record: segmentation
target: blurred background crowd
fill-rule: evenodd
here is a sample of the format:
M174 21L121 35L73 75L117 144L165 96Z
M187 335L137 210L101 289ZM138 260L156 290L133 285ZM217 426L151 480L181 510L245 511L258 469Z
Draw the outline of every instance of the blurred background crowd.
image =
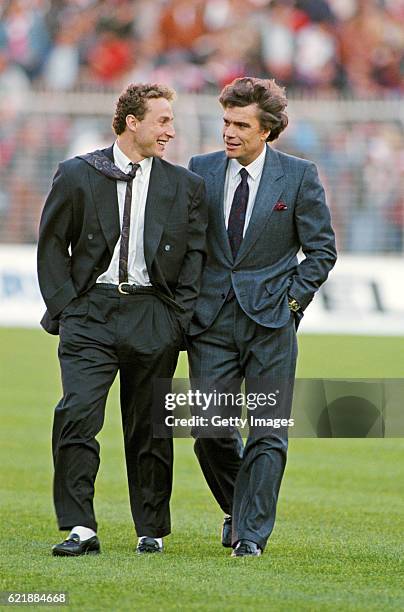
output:
M274 76L290 88L344 91L365 95L403 91L404 35L404 0L2 0L0 34L0 79L22 88L34 84L53 89L66 90L81 86L88 87L101 86L118 88L128 81L156 80L171 84L179 91L196 92L216 90L240 74L248 73L263 77Z
M220 147L220 111L215 100L220 89L234 78L245 74L274 78L287 87L291 110L295 99L319 105L319 116L307 118L292 113L290 126L275 146L317 162L328 193L341 250L360 252L404 252L404 164L403 117L387 104L362 117L342 100L337 115L327 111L331 99L400 102L404 87L404 0L0 0L0 242L36 242L39 213L58 160L114 140L109 126L114 106L108 103L103 112L91 113L99 93L117 93L130 81L156 81L171 85L195 112L183 118L170 159L186 165L189 155ZM84 91L82 110L61 112L56 94L71 96ZM46 111L32 113L27 101L48 94ZM206 95L204 106L191 101Z
M179 91L195 92L216 90L240 74L247 73L265 77L274 76L290 88L315 88L322 91L346 91L364 95L404 91L404 0L51 0L2 0L0 38L0 78L4 81L7 77L14 86L22 87L34 84L53 89L70 89L78 86L91 87L99 85L119 88L128 81L156 80L171 84Z

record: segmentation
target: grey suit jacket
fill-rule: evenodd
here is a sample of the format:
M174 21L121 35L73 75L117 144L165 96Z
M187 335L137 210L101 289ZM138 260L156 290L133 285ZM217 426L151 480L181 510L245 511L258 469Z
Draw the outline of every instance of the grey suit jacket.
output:
M286 324L290 317L288 305L288 294L294 297L304 310L311 301L316 291L326 279L336 260L335 240L324 192L314 163L278 151L267 146L265 162L251 218L235 262L233 259L225 225L223 208L225 175L228 161L223 151L193 157L188 167L205 179L208 201L207 260L202 277L201 287L189 333L195 335L210 327L220 310L232 285L242 308L249 317L261 325L270 328L279 328ZM297 257L300 247L306 258L299 265Z

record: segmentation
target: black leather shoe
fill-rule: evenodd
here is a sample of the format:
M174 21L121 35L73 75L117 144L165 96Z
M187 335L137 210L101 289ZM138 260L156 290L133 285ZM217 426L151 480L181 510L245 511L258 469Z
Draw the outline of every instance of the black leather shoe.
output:
M232 517L230 516L226 516L228 517L225 517L223 522L221 538L222 546L227 548L231 548L232 530Z
M141 541L137 546L136 551L137 554L160 553L162 552L162 549L154 538L144 537Z
M71 536L59 544L54 545L52 549L52 554L55 556L77 556L89 554L100 554L100 543L97 536L94 536L82 542L81 541L79 535L73 533Z
M236 547L233 551L231 557L247 557L252 556L257 557L262 555L262 551L258 545L254 542L247 540L243 539L238 542Z

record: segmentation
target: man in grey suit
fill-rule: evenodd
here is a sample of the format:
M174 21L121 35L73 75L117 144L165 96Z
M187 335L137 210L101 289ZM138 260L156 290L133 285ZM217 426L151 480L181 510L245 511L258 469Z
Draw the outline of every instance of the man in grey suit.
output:
M190 329L189 362L193 385L234 392L240 391L240 380L245 380L246 394L266 391L266 397L276 398L277 404L267 401L255 414L265 418L266 427L251 427L245 447L236 427L221 427L219 436L205 437L202 430L195 430L195 452L212 493L226 515L222 535L222 545L234 548L232 556L260 556L274 527L277 500L287 454L287 425L290 415L297 354L296 330L304 311L336 262L335 241L323 190L314 163L272 149L267 143L276 139L288 124L285 92L275 81L246 77L237 79L224 88L219 99L224 110L223 138L225 150L191 158L189 168L205 179L208 194L209 222L207 236L208 259L203 273L200 292ZM297 254L301 248L306 257L298 264ZM279 428L275 416L284 419Z

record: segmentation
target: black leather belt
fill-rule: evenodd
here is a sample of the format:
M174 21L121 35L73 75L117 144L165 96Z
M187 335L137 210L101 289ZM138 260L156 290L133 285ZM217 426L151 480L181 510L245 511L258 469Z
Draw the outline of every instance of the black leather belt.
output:
M117 287L118 292L124 295L128 295L154 293L154 287L150 286L145 286L133 284L122 282Z
M171 298L166 294L152 286L145 286L127 283L121 283L118 285L106 283L98 283L92 288L96 290L98 289L102 291L106 289L124 296L127 295L154 295L173 308L182 313L186 310L172 298Z

